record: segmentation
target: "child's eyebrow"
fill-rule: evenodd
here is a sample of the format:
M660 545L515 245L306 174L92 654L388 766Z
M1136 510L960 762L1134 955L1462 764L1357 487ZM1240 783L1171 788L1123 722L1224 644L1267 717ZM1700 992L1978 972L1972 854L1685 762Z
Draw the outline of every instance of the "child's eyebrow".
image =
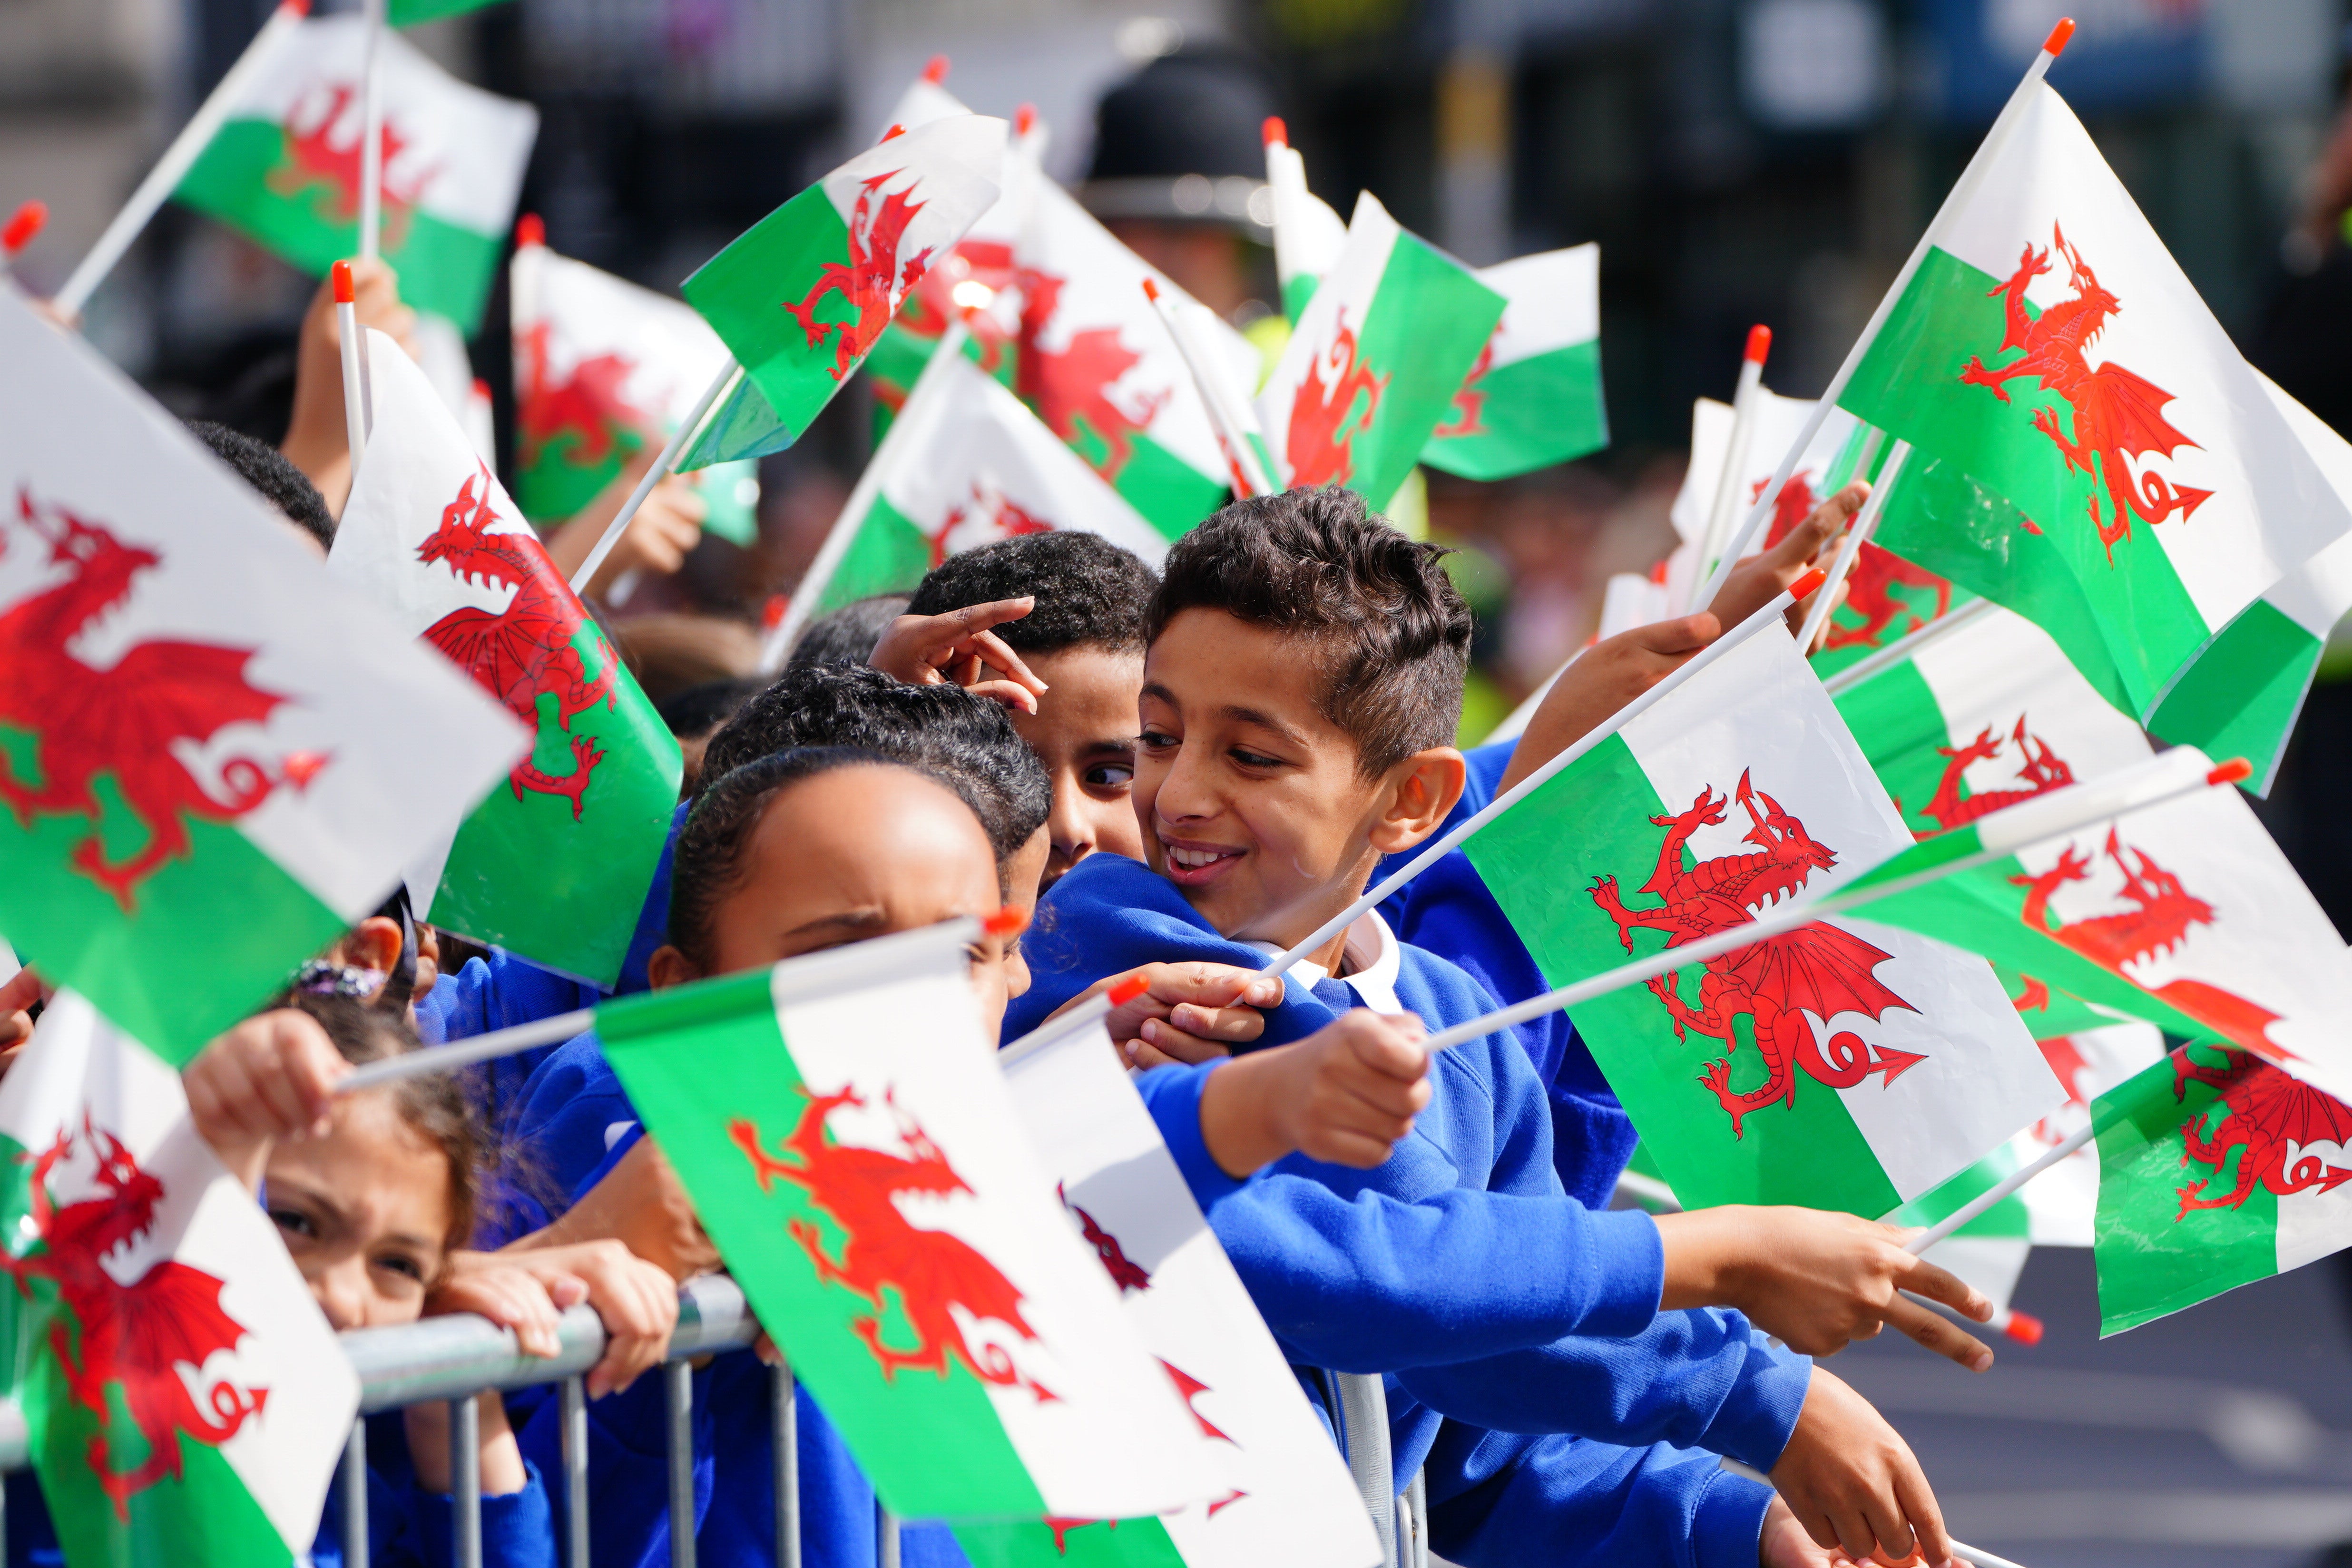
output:
M785 934L789 937L797 937L829 929L838 929L858 931L869 931L887 923L888 916L880 908L870 908L833 913L822 916L788 930Z
M1307 737L1292 726L1265 710L1236 705L1225 705L1219 710L1220 716L1230 721L1252 725L1270 731L1290 744L1303 747L1308 743Z
M325 1193L296 1181L276 1176L268 1180L265 1189L270 1206L279 1206L282 1199L312 1211L315 1218L346 1234L352 1229L350 1214Z

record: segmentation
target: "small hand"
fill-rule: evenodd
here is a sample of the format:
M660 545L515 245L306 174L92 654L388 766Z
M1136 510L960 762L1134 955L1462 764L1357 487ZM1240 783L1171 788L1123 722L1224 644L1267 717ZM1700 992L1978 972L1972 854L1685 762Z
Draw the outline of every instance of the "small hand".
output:
M1429 1058L1421 1021L1409 1014L1388 1017L1358 1008L1301 1041L1249 1054L1215 1067L1202 1089L1200 1113L1204 1145L1222 1170L1238 1178L1296 1150L1319 1161L1370 1170L1384 1163L1430 1101Z
M1725 627L1736 626L1789 588L1845 530L1868 499L1870 485L1856 479L1823 500L1779 543L1760 554L1746 557L1731 571L1709 609ZM1805 606L1801 602L1789 610L1791 632L1801 627Z
M1771 1471L1771 1481L1794 1519L1818 1548L1840 1550L1856 1561L1903 1562L1918 1558L1939 1564L1951 1557L1951 1545L1935 1497L1916 1458L1903 1438L1866 1400L1824 1369L1815 1367L1794 1431Z
M634 1255L617 1240L605 1239L556 1246L515 1246L492 1256L502 1264L528 1272L562 1305L584 1300L597 1311L608 1336L604 1354L586 1376L586 1389L591 1399L625 1389L643 1373L661 1362L678 1317L677 1283L661 1268Z
M1035 599L1025 596L970 606L936 616L899 616L883 634L867 663L908 684L954 683L1018 711L1034 714L1046 685L991 627L1028 616ZM987 669L1003 671L1003 679L986 678Z
M280 1009L249 1017L210 1043L183 1072L184 1085L194 1130L227 1169L251 1190L257 1190L273 1142L325 1134L331 1128L336 1085L352 1071L315 1018L294 1009Z

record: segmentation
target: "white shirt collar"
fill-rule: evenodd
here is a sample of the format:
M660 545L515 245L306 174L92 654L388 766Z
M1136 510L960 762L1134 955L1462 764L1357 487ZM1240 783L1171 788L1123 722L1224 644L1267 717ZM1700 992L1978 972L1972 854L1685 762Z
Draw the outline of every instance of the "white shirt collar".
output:
M1349 973L1342 977L1362 1005L1384 1015L1403 1012L1394 989L1401 969L1401 948L1391 929L1376 910L1369 911L1347 930L1343 949ZM1287 971L1288 976L1307 987L1329 976L1322 964L1301 959ZM1246 944L1273 957L1284 950L1273 942L1253 942Z

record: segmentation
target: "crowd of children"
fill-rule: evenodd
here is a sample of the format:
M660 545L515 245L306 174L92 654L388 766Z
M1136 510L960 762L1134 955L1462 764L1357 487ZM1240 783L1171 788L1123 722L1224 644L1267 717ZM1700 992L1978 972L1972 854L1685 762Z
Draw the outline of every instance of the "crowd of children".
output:
M1021 936L982 935L969 953L986 1026L1006 1040L1134 975L1148 987L1110 1012L1110 1034L1184 1176L1312 1402L1338 1429L1333 1373L1384 1376L1397 1489L1424 1474L1433 1547L1454 1563L1798 1564L1951 1556L1932 1492L1903 1438L1857 1394L1812 1360L1889 1325L1977 1371L1991 1352L1908 1290L1982 1320L1990 1304L1875 1223L1805 1210L1610 1211L1633 1130L1569 1022L1558 1014L1433 1056L1420 1039L1544 988L1530 957L1458 852L1279 978L1263 967L1358 898L1385 867L1507 788L1792 582L1861 504L1856 486L1734 574L1714 609L1599 644L1562 678L1518 741L1465 753L1454 747L1473 625L1440 560L1339 489L1295 491L1230 505L1172 548L1161 573L1088 533L1025 534L945 561L906 602L860 603L809 626L782 676L698 715L699 748L618 987L657 990L1007 906L1026 917ZM196 1130L266 1208L337 1330L476 1311L551 1354L557 1313L584 1300L603 1317L610 1348L589 1379L590 1529L600 1565L666 1561L671 1521L658 1363L677 1314L676 1283L724 1266L591 1033L451 1076L337 1095L354 1064L593 1005L596 990L494 949L445 970L443 943L399 896L303 968L284 998L212 1043L184 1075ZM694 1368L695 1531L705 1562L776 1562L770 1346ZM551 1564L563 1547L558 1402L536 1390L478 1399L484 1563ZM446 1405L370 1418L368 1522L377 1563L441 1562L452 1504ZM806 1392L796 1413L803 1562L844 1568L874 1563L873 1492ZM278 451L221 433L205 437L310 539L332 537L319 490ZM36 1495L20 1484L8 1500L10 1561L54 1552ZM27 973L0 990L0 1045L22 1041L39 982ZM908 1564L964 1562L944 1527L908 1527ZM341 1561L340 1500L322 1522L313 1561ZM1770 1476L1769 1487L1721 1468L1718 1455Z

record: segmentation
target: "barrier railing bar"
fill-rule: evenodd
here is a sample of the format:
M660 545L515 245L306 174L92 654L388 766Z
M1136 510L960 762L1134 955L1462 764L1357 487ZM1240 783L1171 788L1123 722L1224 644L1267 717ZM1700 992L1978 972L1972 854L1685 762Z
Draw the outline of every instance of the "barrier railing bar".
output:
M564 1501L568 1542L567 1562L570 1568L590 1568L589 1473L586 1401L583 1379L575 1375L562 1380L560 1394L561 1436L565 1492Z
M479 1405L477 1396L468 1394L449 1401L449 1432L452 1499L453 1559L457 1568L482 1568L479 1431Z
M877 1568L901 1568L902 1557L901 1522L885 1508L877 1498L876 1506L877 1526Z
M1407 1493L1413 1523L1412 1568L1428 1568L1431 1550L1425 1469L1417 1468L1408 1488Z
M1335 1373L1348 1464L1382 1548L1384 1568L1399 1568L1391 1456L1384 1384L1380 1375Z
M671 1568L696 1568L694 1458L692 1440L692 1365L688 1360L671 1360L662 1369L667 1431L666 1456L668 1468L670 1557Z
M799 1487L797 1448L796 1384L789 1366L780 1363L772 1371L772 1384L774 1404L772 1442L773 1448L776 1554L777 1568L802 1568L802 1549L799 1521Z
M355 1417L341 1462L341 1486L343 1504L342 1542L345 1568L369 1568L371 1553L368 1514L365 1419Z

